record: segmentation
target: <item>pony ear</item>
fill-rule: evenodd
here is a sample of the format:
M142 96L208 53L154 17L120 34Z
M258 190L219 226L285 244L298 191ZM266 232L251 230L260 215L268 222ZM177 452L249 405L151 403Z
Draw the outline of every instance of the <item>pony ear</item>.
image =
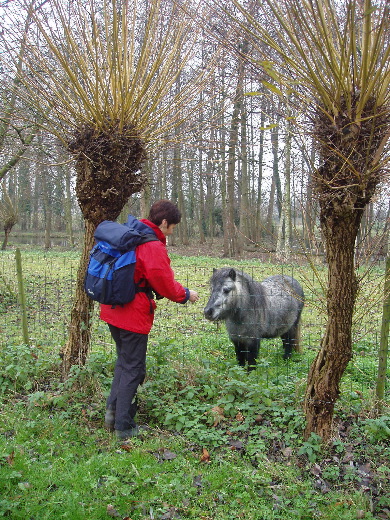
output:
M236 272L232 267L229 272L228 276L234 281L236 280Z

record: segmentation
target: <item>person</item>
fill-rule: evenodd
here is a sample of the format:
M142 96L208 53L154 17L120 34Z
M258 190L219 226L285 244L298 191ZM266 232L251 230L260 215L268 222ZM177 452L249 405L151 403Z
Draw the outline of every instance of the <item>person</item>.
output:
M134 275L134 282L147 290L136 293L134 300L122 306L100 305L100 318L108 324L113 339L116 345L117 357L111 389L106 405L105 426L112 431L115 430L118 439L123 440L139 435L140 427L134 422L137 410L136 397L138 386L143 383L146 373L146 358L148 335L152 327L156 305L152 290L160 296L184 305L187 301L195 303L199 298L198 293L185 287L175 280L166 247L166 238L173 233L175 226L181 221L181 214L177 206L168 200L159 200L151 206L148 219L140 219L140 225L149 227L148 233L154 232L158 240L147 242L136 247L136 265Z

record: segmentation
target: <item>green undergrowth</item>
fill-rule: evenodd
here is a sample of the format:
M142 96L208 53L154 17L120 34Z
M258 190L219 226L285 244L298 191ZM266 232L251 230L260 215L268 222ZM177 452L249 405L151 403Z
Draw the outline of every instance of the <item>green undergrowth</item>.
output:
M31 347L22 344L13 252L0 255L0 367L0 517L27 520L129 518L133 520L191 519L196 520L253 520L390 518L390 411L385 402L380 416L373 409L381 306L373 296L375 286L381 295L381 285L367 280L360 293L354 332L354 356L341 381L341 398L337 401L332 442L325 448L315 434L303 441L304 418L302 408L308 370L319 348L324 329L325 310L320 280L326 280L326 267L319 266L315 277L306 266L275 265L258 262L229 262L260 279L282 272L296 276L304 285L307 298L302 319L302 352L283 362L281 340L262 341L257 369L248 373L236 366L233 348L223 326L208 322L201 313L209 294L208 281L214 268L226 265L227 259L171 255L175 275L184 285L198 289L201 300L195 305L182 306L160 300L149 342L147 378L139 393L139 422L150 426L144 437L121 445L103 427L105 401L112 379L115 350L105 324L95 319L92 332L93 346L86 366L74 367L66 383L61 381L59 352L67 337L69 316L79 257L77 252L22 251L23 266Z
M148 361L148 377L139 393L139 422L150 426L143 437L119 444L113 435L103 429L104 403L112 377L113 357L103 352L92 353L85 367L74 367L67 382L60 382L58 359L56 353L20 345L1 350L0 361L6 368L0 387L1 404L0 437L0 518L49 520L60 518L101 520L113 517L135 520L158 519L231 520L236 519L259 520L385 518L389 511L390 475L389 454L390 422L389 411L377 418L370 413L371 402L367 399L362 402L358 414L348 400L340 401L336 418L334 440L326 447L321 446L320 439L314 435L305 442L302 436L304 421L301 408L304 386L301 378L286 377L265 381L261 367L249 374L236 366L233 360L224 360L224 371L207 363L186 366L163 344L151 346Z

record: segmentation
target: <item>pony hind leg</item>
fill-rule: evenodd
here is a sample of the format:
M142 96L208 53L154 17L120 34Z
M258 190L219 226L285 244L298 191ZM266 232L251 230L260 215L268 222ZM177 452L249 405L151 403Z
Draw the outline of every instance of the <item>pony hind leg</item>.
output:
M300 342L300 322L299 317L294 324L286 333L281 336L283 342L284 352L283 358L288 360L291 356L292 352L293 351L300 353L302 352Z

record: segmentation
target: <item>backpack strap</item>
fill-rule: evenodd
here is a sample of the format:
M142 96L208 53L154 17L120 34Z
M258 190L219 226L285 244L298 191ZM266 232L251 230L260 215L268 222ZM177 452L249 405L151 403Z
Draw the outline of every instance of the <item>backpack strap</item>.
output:
M153 292L157 300L163 298L157 292L153 290L151 286L139 286L139 284L143 282L147 283L147 281L143 278L138 281L140 282L135 283L135 293L144 292L150 300L150 313L153 314L153 307L151 301L153 298ZM153 232L146 235L141 238L137 246L148 242L155 241L159 240Z

